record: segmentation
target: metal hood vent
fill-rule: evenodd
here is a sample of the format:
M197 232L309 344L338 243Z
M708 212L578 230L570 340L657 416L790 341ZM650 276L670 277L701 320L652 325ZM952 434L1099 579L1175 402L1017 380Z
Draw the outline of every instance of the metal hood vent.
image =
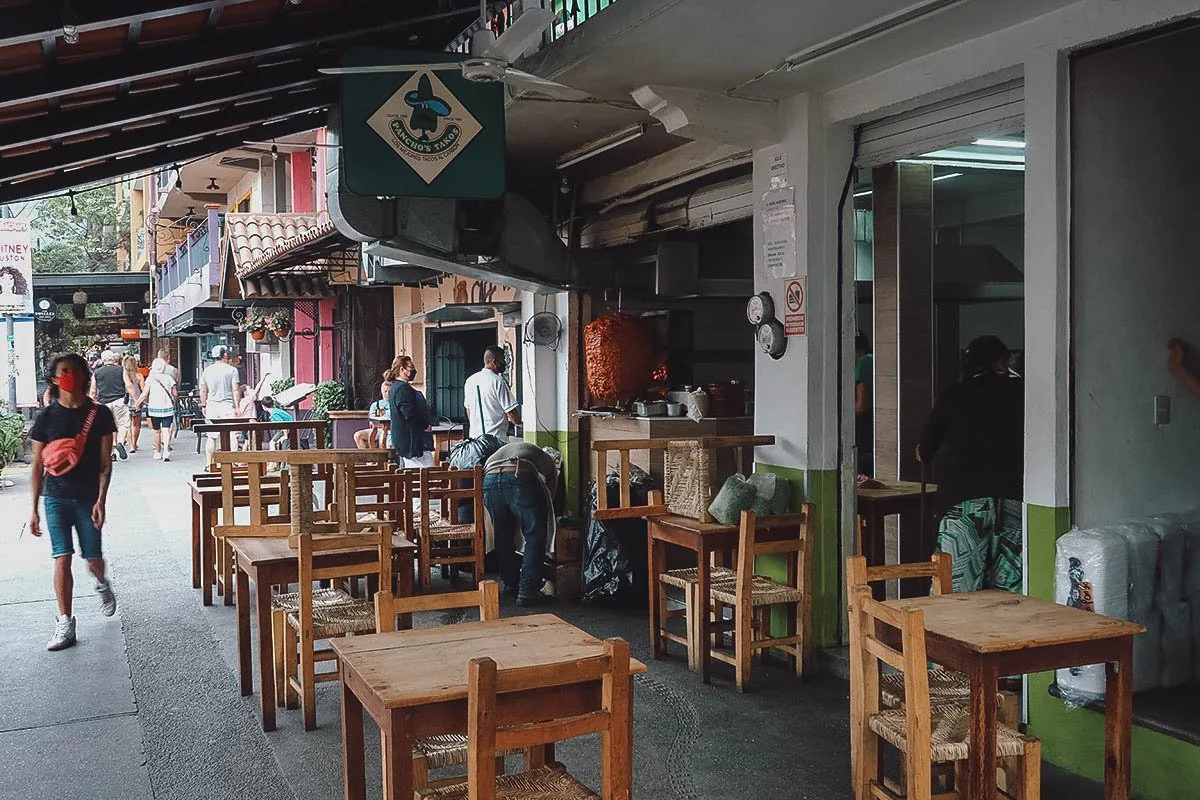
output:
M329 213L340 231L350 238L364 243L365 254L398 262L406 267L405 280L420 276L414 270L461 275L491 281L527 291L547 292L584 287L585 279L592 285L605 285L610 271L602 268L610 259L597 253L572 257L546 217L525 198L510 192L494 201L472 201L436 198L378 198L357 196L345 189L336 158L331 160L327 180ZM387 283L387 270L375 272L377 283ZM331 136L336 137L336 114L331 116Z
M481 303L443 304L397 320L397 324L420 323L447 323L484 322L490 320L498 314L503 315L520 311L520 302L502 302L500 303Z

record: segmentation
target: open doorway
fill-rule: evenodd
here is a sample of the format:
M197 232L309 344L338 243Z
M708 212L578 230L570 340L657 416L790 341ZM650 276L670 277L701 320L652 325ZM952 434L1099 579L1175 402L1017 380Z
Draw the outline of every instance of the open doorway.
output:
M458 423L466 423L464 387L467 378L482 367L484 349L498 344L496 324L438 327L426 328L426 387L431 413Z
M859 473L919 497L923 483L933 488L934 474L916 458L921 434L937 397L962 379L962 356L967 345L984 334L998 337L1013 352L1013 370L1020 372L1024 346L1024 135L1019 131L1003 135L971 136L913 157L858 170L854 196L856 318L857 322L855 434ZM911 502L911 511L864 533L861 547L871 561L926 561L936 546L938 501L934 496Z

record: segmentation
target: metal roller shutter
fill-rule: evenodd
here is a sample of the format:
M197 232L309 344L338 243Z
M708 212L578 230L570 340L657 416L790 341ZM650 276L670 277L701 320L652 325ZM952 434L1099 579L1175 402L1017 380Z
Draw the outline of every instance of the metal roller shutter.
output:
M1023 81L1018 79L866 124L860 132L858 165L867 167L881 165L960 143L969 138L1015 132L1023 128L1024 120L1024 104Z

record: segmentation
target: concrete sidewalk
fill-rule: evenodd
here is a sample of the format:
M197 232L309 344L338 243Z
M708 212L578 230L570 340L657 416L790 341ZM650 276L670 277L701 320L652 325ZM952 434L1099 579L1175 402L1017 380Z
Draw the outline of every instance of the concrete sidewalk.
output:
M235 675L235 614L220 604L205 609L190 584L190 517L184 480L202 464L182 436L170 464L153 461L148 449L116 464L104 542L120 607L115 618L103 618L84 563L75 561L79 645L61 653L45 652L55 613L48 539L19 534L28 514L28 477L15 469L16 487L0 490L0 614L6 642L0 672L0 800L218 800L224 798L329 798L341 796L341 738L337 684L318 686L318 731L304 733L299 713L280 710L278 731L265 735L259 726L257 697L240 698ZM716 666L713 686L703 686L678 657L654 663L635 685L635 796L667 800L787 798L844 798L849 796L848 684L829 676L800 685L785 669L769 666L757 672L751 692L739 696L723 666ZM598 637L621 636L630 641L634 656L647 661L646 613L567 604L554 611ZM597 742L584 740L559 747L559 755L581 778L599 787ZM1043 797L1101 798L1101 788L1046 767ZM368 746L368 776L378 775L378 751ZM378 780L369 780L371 798L380 796ZM368 720L367 742L378 741Z

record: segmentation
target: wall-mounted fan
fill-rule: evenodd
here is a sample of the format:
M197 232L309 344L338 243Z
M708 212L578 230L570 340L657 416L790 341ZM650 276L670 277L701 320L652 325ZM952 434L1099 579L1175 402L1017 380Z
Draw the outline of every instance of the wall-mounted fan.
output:
M526 325L526 331L525 342L540 346L546 346L553 350L557 349L562 333L562 324L557 315L551 312L540 312L533 315Z
M591 99L588 93L536 75L515 69L510 65L515 61L541 37L546 28L555 22L557 15L549 9L527 7L498 39L489 27L486 0L481 0L481 28L472 35L469 58L461 62L452 62L324 68L319 72L332 75L345 75L379 73L460 70L467 80L484 83L503 82L519 90L530 90L553 99L578 101Z

